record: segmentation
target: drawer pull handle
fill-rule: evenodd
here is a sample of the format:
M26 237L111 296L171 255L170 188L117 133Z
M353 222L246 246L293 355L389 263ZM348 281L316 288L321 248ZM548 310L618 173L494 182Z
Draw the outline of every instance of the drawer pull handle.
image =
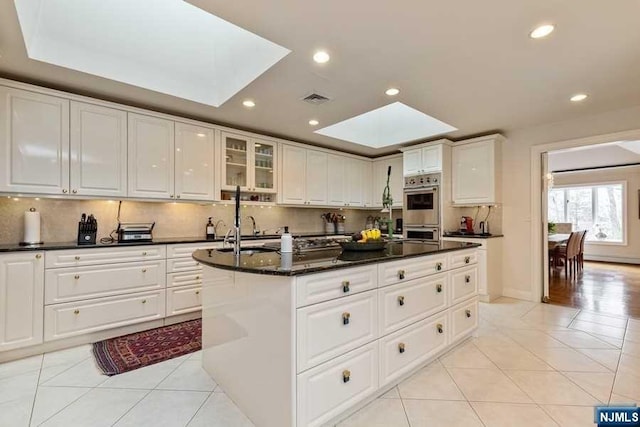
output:
M398 346L399 353L401 353L401 354L405 352L405 344L403 343L399 343Z
M77 194L77 190L75 189L73 190L72 191L73 194Z
M442 264L443 263L439 262L437 263L436 264L436 271L441 271L442 269Z
M147 254L146 250L145 252L142 252L143 257L144 256L148 255Z
M75 275L74 278L76 280L80 279L80 275Z
M62 192L66 194L68 191L67 189L62 189Z
M465 283L468 283L466 284L470 283L471 279L471 276L470 275L466 275L465 278Z
M348 325L350 322L350 313L346 312L342 314L343 325Z
M196 276L195 279L196 280L200 280L200 276Z
M443 325L441 324L437 324L437 330L439 334L442 334L444 332Z
M401 281L402 280L405 278L405 270L399 270L398 273L398 277Z
M80 256L76 256L74 257L76 261L79 261L80 260Z
M146 304L147 300L145 299L144 298L141 302L143 303L141 304Z
M36 254L35 258L37 259L41 259L42 257L42 255L40 254Z
M75 311L74 309L74 314L77 315L81 312L77 309Z
M471 317L471 310L465 310L466 317L469 318Z
M342 284L343 293L348 293L350 290L350 282L348 281L343 281Z
M469 264L470 262L470 257L468 256L467 255L464 259L465 264Z
M344 383L345 383L349 382L351 373L349 370L344 370L342 374L343 382Z
M436 287L437 293L441 293L442 291L442 286L441 284L437 284Z
M405 302L405 297L403 296L398 296L398 303L400 306L404 306Z
M195 292L196 295L199 295L200 293L199 289L198 291Z

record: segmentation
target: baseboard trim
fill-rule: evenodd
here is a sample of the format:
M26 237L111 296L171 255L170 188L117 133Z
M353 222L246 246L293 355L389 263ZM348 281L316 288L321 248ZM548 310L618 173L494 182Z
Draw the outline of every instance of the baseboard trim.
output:
M528 291L511 288L504 287L503 289L502 296L517 299L529 301L534 301L531 291Z
M618 257L605 256L593 255L589 255L585 254L585 261L590 261L609 262L614 263L629 264L640 265L640 259L636 258Z

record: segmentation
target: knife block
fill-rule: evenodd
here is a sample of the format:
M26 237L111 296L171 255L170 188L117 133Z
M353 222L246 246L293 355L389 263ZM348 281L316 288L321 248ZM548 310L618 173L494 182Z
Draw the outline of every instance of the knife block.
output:
M78 225L78 231L77 244L80 245L95 245L96 243L96 239L97 231L89 232L83 232L82 229L82 224L84 223L79 222Z

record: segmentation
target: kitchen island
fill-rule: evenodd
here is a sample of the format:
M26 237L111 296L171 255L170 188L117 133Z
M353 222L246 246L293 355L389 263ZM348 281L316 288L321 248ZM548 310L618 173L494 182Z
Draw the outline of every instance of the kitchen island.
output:
M232 253L213 250L196 251L192 257L203 265L203 366L257 427L313 426L326 425L338 421L388 390L473 333L478 322L477 281L477 244L453 242L424 243L404 241L390 244L381 252L344 252L339 249L328 249L281 257L277 252L250 251L235 257Z

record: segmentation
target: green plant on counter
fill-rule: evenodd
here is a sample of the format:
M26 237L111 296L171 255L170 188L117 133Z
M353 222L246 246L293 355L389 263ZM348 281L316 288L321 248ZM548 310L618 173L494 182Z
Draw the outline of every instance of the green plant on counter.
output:
M548 222L548 233L551 234L555 233L556 231L556 223L552 222Z

